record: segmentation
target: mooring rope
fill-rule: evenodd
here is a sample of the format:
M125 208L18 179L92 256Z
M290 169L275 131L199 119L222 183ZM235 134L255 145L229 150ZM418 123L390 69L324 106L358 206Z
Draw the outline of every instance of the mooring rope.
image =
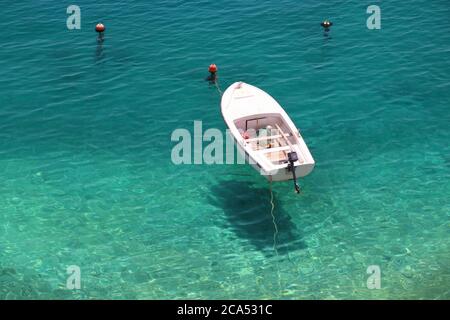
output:
M271 212L272 220L274 227L275 233L274 231L273 240L273 246L274 252L275 252L277 257L279 256L277 248L277 237L279 232L278 229L276 222L276 219L274 213L274 209L275 207L273 199L274 201L274 199L272 187L272 179L270 179L270 189L271 201L270 199L271 207Z
M220 95L221 97L223 94L223 93L217 80L214 82L216 88L218 91L218 92Z
M276 223L276 219L274 213L275 206L274 201L274 197L272 187L272 180L271 176L269 181L270 187L270 193L271 197L270 199L271 207L271 211L270 213L272 217L272 221L274 226L273 245L273 249L275 253L276 259L276 263L275 261L277 272L279 289L280 291L280 295L282 295L282 290L283 286L282 286L280 270L279 265L279 255L277 247L277 239L279 231L278 232L278 227Z

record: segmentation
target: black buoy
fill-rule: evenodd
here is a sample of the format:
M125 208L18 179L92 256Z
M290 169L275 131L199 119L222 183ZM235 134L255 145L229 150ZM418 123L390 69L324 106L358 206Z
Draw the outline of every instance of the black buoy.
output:
M288 162L289 160L288 170L292 172L294 184L294 187L297 194L301 193L300 192L300 188L297 182L297 180L294 163L297 161L298 161L298 156L296 152L291 152L289 153L288 154Z
M326 33L327 32L331 29L329 28L334 24L331 21L327 20L326 20L322 22L321 25L324 29Z

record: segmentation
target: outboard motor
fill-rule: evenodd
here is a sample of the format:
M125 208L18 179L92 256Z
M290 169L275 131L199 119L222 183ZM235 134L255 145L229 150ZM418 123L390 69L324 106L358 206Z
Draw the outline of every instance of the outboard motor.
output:
M295 190L297 193L298 195L300 192L300 188L297 182L297 178L296 176L294 163L297 161L298 161L298 156L296 152L291 152L289 153L288 154L288 162L289 160L288 170L292 172Z

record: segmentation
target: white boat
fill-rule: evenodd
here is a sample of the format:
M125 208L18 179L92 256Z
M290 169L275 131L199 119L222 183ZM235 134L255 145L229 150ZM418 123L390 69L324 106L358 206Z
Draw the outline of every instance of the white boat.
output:
M258 88L242 82L236 82L229 87L222 96L221 109L223 117L237 145L238 150L245 155L247 161L258 171L272 181L281 181L294 180L297 192L300 192L295 178L307 176L313 170L315 163L313 158L298 129L280 105L270 95Z

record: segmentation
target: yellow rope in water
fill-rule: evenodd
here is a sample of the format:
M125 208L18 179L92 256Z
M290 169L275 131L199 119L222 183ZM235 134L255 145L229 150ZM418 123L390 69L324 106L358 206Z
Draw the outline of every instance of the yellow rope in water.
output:
M271 207L272 205L271 212L272 220L273 222L275 231L274 236L274 243L273 248L276 254L278 260L279 256L277 248L277 238L279 231L276 223L276 219L274 213L273 190L272 192L272 181L270 178L270 183L271 203ZM299 274L298 268L297 266L292 260L290 256L289 250L286 248L286 252L288 260L289 260L294 267L294 270ZM279 276L280 289L281 291L281 281L280 274L277 275ZM278 263L277 265L278 273L279 273Z
M273 238L273 248L278 258L277 242L278 230L278 228L276 223L276 219L274 213L274 208L275 206L273 201L274 199L272 188L272 180L270 180L270 188L271 200L270 199L271 206L271 214L274 227L275 230Z
M274 208L275 208L273 192L272 187L272 179L270 176L270 193L271 197L270 201L271 205L271 214L275 232L274 231L273 242L273 249L276 255L276 264L278 279L278 283L280 291L280 295L282 291L282 289L281 276L278 262L279 260L279 254L277 248L277 244L278 228L276 223L276 219L274 213Z

